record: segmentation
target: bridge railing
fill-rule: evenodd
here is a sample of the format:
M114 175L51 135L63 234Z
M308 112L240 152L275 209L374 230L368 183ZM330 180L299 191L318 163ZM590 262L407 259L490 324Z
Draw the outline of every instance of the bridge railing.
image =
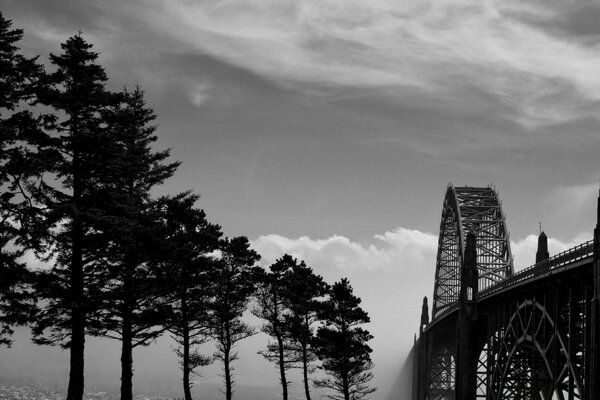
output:
M535 264L520 271L512 276L493 286L487 288L481 291L477 294L477 298L482 298L536 276L576 261L592 256L594 251L593 240L590 240L558 254L548 259Z

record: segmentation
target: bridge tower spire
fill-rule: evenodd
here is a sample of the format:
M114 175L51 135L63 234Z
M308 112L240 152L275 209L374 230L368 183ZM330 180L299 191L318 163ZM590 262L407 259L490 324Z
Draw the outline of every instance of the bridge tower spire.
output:
M542 230L538 238L538 245L536 255L536 260L535 262L536 264L548 259L549 257L548 246L548 242L547 235Z
M422 309L420 325L419 332L420 335L422 335L424 329L429 323L429 321L428 300L426 296L423 299Z

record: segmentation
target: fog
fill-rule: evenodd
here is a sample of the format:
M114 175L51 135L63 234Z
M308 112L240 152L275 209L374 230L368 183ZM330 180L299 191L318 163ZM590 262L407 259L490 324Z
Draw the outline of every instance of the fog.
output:
M304 260L330 284L344 276L349 278L355 294L364 300L361 305L370 315L372 321L364 326L375 336L369 343L373 349L374 377L371 383L378 390L370 397L374 400L403 400L408 389L410 361L405 364L417 332L423 296L430 296L433 289L437 240L435 235L400 228L378 236L369 244L363 244L339 237L317 240L307 238L287 239L278 236L260 237L251 242L262 256L261 265L265 267L286 252ZM5 383L18 382L22 384L43 383L59 389L66 387L68 376L68 352L55 348L31 344L27 327L16 330L14 345L10 349L0 348L0 381ZM134 392L155 396L182 397L178 360L172 350L173 343L166 334L156 342L134 351ZM265 347L269 339L264 333L258 333L252 337L238 343L239 360L235 361L236 399L256 399L267 400L280 398L281 391L275 366L256 353ZM105 390L118 391L120 381L119 342L89 337L86 343L86 388L91 391ZM193 392L196 398L209 400L223 398L219 363L200 370L202 376L196 379ZM534 257L536 243L533 236L511 244L519 267L529 264ZM300 371L291 371L290 399L303 398ZM550 249L553 254L570 245L551 238ZM243 317L259 330L261 323L258 319L248 314ZM214 353L214 347L208 343L201 349L207 354ZM314 399L320 398L325 392L315 390Z

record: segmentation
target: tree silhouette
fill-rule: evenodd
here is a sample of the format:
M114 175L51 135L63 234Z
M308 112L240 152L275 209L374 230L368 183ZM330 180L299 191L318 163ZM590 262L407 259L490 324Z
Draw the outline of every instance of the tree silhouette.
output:
M110 161L105 167L104 172L108 177L102 191L97 194L102 200L106 209L98 224L108 248L105 261L107 266L99 271L98 278L105 286L102 292L103 302L98 324L100 328L95 334L120 340L122 344L121 359L121 400L132 400L133 348L148 344L165 330L161 319L164 315L164 286L153 268L160 253L155 250L161 245L160 213L150 194L151 190L173 175L179 163L166 163L169 151L154 152L150 147L156 140L155 127L151 124L155 118L153 111L146 106L143 90L137 85L133 93L125 90L120 95L119 102L103 111L110 140Z
M191 375L195 374L198 367L205 366L212 362L212 358L199 352L197 347L210 339L210 317L209 313L210 301L214 295L210 277L215 267L214 254L218 247L221 234L219 226L207 222L205 212L192 208L198 196L184 194L168 201L166 220L166 256L163 261L164 277L163 284L168 285L168 297L170 306L165 324L179 347L174 350L179 357L183 376L183 385L185 400L191 400Z
M315 274L303 261L299 263L294 260L287 281L286 299L288 311L288 325L290 341L290 345L288 349L291 353L291 358L302 367L305 398L310 400L310 374L316 369L312 364L317 358L311 345L314 340L314 326L319 320L319 313L322 307L324 298L330 289L321 276Z
M259 255L249 247L249 243L246 237L237 237L222 240L220 247L221 257L216 264L216 268L212 277L214 298L210 306L211 320L210 334L216 342L217 350L213 356L223 363L223 374L226 400L232 400L234 382L232 372L232 362L239 358L235 347L236 343L255 334L254 329L241 319L243 314L247 307L254 290L253 273L252 268L259 259Z
M23 29L12 29L12 21L5 19L0 11L0 344L10 345L12 341L13 325L25 323L33 307L33 297L29 286L30 274L24 263L18 260L24 255L27 223L37 211L25 196L26 192L22 187L28 176L36 174L38 170L32 165L28 165L28 142L34 138L39 131L38 120L28 111L18 108L35 100L34 91L42 69L36 62L36 58L28 59L18 53L17 42L22 39Z
M44 80L45 85L38 92L38 102L55 110L55 116L45 120L46 133L43 145L34 160L45 168L45 174L38 175L38 180L29 180L26 186L44 214L44 225L36 228L34 240L44 244L45 259L54 263L49 271L40 271L36 287L38 295L43 299L42 307L35 319L33 333L38 344L59 344L70 349L70 370L67 400L82 399L84 387L84 353L86 329L94 322L94 315L99 307L97 301L101 287L96 275L99 264L99 254L105 251L106 244L98 240L99 224L107 205L103 203L101 194L107 179L106 170L110 166L112 146L102 113L115 99L104 87L107 77L102 67L95 63L98 56L79 33L60 45L64 53L50 56L50 61L57 69Z
M367 343L372 337L369 332L357 326L370 322L368 314L360 307L361 299L353 295L353 291L348 280L344 278L332 286L328 300L324 302L323 306L319 313L320 318L324 321L325 325L319 328L315 339L315 347L316 353L322 362L322 367L329 376L315 382L316 386L330 389L338 393L328 394L329 398L339 400L361 400L376 390L368 386L368 382L372 379L372 364L370 356L372 350Z
M289 339L290 331L287 306L288 275L296 261L290 255L286 254L269 267L270 271L259 270L256 275L257 291L255 296L257 305L253 310L253 314L265 321L261 329L265 333L275 339L275 343L268 343L266 351L259 351L267 360L276 364L279 369L283 400L288 400L288 383L286 376L286 370L295 361L289 359Z

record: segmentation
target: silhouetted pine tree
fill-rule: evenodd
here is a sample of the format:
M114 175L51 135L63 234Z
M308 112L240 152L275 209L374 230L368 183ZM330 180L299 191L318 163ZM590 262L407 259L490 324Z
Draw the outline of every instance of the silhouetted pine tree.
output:
M34 92L37 86L37 80L42 71L35 58L29 59L18 53L17 43L23 37L23 29L12 29L12 21L5 19L0 11L0 344L10 345L14 325L25 323L33 307L33 297L28 283L30 276L25 264L18 259L23 256L26 239L25 228L37 211L26 196L27 192L22 187L27 181L27 177L38 174L38 169L29 159L28 141L32 140L39 135L38 119L33 116L31 112L24 110L16 111L19 107L35 101Z
M321 277L315 274L303 261L299 261L286 254L273 264L268 272L260 270L256 275L257 285L256 301L257 305L253 311L254 315L266 321L261 330L276 340L272 343L268 343L266 350L258 353L278 366L283 390L283 399L287 399L288 395L287 387L289 383L286 379L286 370L290 368L302 368L305 397L310 400L310 375L316 367L311 365L317 358L311 346L314 338L314 326L318 321L318 313L323 305L322 300L328 292L328 287Z
M258 352L269 361L275 363L279 370L280 380L282 387L282 400L287 400L289 382L286 377L286 369L290 368L295 361L290 358L290 329L288 317L287 301L288 281L290 271L297 262L290 255L286 254L269 267L269 271L257 270L256 276L257 288L255 296L257 305L252 311L254 315L265 321L261 330L276 341L267 344L267 350Z
M102 67L95 63L98 54L91 51L91 46L78 33L61 45L63 54L50 56L50 60L57 70L48 76L38 95L39 102L53 109L58 117L47 119L45 126L47 133L43 149L34 159L45 168L45 173L37 182L28 182L32 197L44 212L44 227L37 229L35 238L46 245L46 259L54 263L49 271L40 271L36 287L39 295L43 300L41 309L36 317L33 331L37 344L59 344L70 349L70 370L67 400L81 400L84 388L84 353L86 329L94 322L94 315L100 306L95 302L102 288L97 276L102 253L106 246L98 238L99 221L104 215L106 206L99 195L106 184L106 170L110 167L112 143L102 113L116 98L105 90L106 75Z
M315 340L315 351L322 363L322 367L329 376L327 378L315 381L316 386L330 389L338 393L328 394L329 398L339 400L361 400L376 390L368 386L368 382L372 379L372 364L370 356L372 350L367 343L372 337L369 332L358 326L370 322L368 314L360 307L361 299L353 295L353 291L348 280L344 278L332 286L328 300L324 302L319 314L325 325L319 328Z
M232 400L234 382L232 372L232 362L239 358L235 347L236 343L254 334L254 330L246 323L241 318L247 307L254 290L253 273L252 268L260 257L255 251L250 248L249 243L246 237L238 237L231 239L223 239L220 246L221 259L217 261L215 271L211 277L213 284L214 298L210 305L211 321L210 335L216 340L217 350L214 357L223 363L223 371L226 400Z
M174 350L179 357L182 371L185 400L192 400L191 391L192 384L191 377L199 367L212 363L212 358L200 353L196 347L207 342L210 337L210 326L209 305L213 295L210 275L215 267L214 257L222 234L218 225L211 224L207 221L204 211L193 208L198 196L184 194L171 199L166 200L166 216L165 255L163 263L164 284L168 286L168 299L170 307L165 324L179 347Z
M310 400L310 380L309 375L317 368L311 364L317 360L311 345L314 340L314 326L319 320L319 313L323 305L323 300L330 289L321 276L315 274L302 260L300 263L294 262L288 275L286 292L286 300L288 312L287 317L287 324L289 331L290 344L287 350L291 352L290 358L300 365L303 372L303 381L306 400Z
M104 171L108 179L99 195L105 206L98 228L102 233L102 242L107 244L106 267L99 270L99 280L107 283L101 295L103 302L98 320L99 328L95 334L117 339L122 342L121 361L121 400L132 400L133 348L149 344L164 331L165 286L153 267L161 255L157 249L163 246L160 222L161 215L159 205L151 199L150 191L172 175L180 163L166 163L170 151L155 151L150 147L157 139L152 123L156 117L152 110L146 106L143 91L137 85L133 92L122 91L120 101L104 111L104 118L111 143L109 162Z

